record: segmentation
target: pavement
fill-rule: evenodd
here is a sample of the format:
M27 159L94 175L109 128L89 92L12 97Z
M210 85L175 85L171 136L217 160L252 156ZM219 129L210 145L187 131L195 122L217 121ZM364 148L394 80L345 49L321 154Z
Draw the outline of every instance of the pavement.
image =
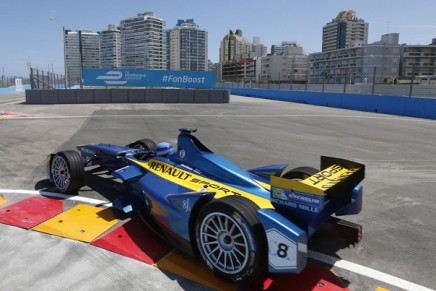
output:
M230 104L97 104L75 105L28 105L24 103L24 93L0 94L0 190L46 190L45 157L55 150L73 149L82 143L103 142L123 145L142 138L175 143L179 127L197 127L198 131L195 135L213 151L223 155L243 167L251 168L267 164L289 163L289 168L302 166L319 167L319 155L333 156L355 160L366 165L366 177L364 181L364 202L362 214L345 218L363 225L364 233L362 241L354 247L347 247L340 241L333 239L313 240L309 246L315 263L328 268L351 290L431 290L434 286L434 267L436 260L436 220L436 197L433 191L436 187L436 121L275 101L232 96ZM116 290L208 290L204 285L152 266L81 242L6 225L0 223L0 290L100 290L110 288ZM89 180L78 196L109 201L120 194L113 188L102 185L100 180ZM24 194L3 194L6 198L0 201L1 208L29 197ZM327 259L320 259L319 254L326 255ZM68 202L65 208L74 206Z

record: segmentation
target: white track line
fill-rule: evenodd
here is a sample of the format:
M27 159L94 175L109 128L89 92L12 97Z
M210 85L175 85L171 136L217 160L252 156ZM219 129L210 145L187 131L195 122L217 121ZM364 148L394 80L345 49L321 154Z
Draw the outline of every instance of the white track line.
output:
M372 269L361 265L343 260L329 256L324 254L308 250L308 257L339 268L355 273L377 280L391 285L405 290L416 291L434 291L434 290L415 284L394 276Z
M87 203L89 204L110 207L112 206L112 203L106 201L89 198L69 195L65 194L50 192L42 191L22 190L18 190L0 189L0 194L14 194L35 195L46 196L56 198L60 198L62 199L74 201Z
M285 117L295 118L306 117L338 118L350 119L354 119L358 118L363 119L388 120L398 120L431 123L435 123L435 120L429 119L423 119L405 116L395 116L383 115L377 116L373 112L374 116L353 115L319 114L247 114L218 114L214 115L208 114L195 114L179 115L157 114L149 114L151 115L143 114L121 115L118 114L114 115L78 115L56 116L35 116L2 118L2 120L39 120L62 119L76 119L99 118L117 118L121 117L130 118L159 118L166 117L177 118L196 117L219 118L250 118ZM371 112L367 113L371 115Z
M336 258L317 252L309 250L308 253L308 257L335 267L365 276L376 280L405 290L416 291L435 291L433 290L388 274L369 268L361 265ZM87 203L100 206L111 207L112 203L105 201L89 198L51 192L42 191L20 190L0 189L0 194L13 194L36 195L46 196L74 201Z

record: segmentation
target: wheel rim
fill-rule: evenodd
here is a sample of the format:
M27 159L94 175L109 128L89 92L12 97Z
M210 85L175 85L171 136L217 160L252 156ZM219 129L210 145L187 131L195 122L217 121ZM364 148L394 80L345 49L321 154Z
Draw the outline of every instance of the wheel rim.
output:
M67 163L66 163L65 159L60 156L56 156L53 161L52 164L52 174L55 185L60 191L63 191L67 189L70 183L70 179L71 179Z
M207 260L212 265L219 270L228 274L234 274L239 272L244 269L249 257L249 249L246 236L237 222L231 217L226 214L214 212L216 213L211 213L205 217L200 226L200 246L203 250Z

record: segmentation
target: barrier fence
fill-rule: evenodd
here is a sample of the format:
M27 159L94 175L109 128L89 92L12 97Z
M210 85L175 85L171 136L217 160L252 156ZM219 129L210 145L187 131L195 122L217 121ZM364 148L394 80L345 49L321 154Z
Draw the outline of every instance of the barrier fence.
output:
M41 70L38 69L30 68L30 81L31 89L58 89L65 88L65 79L64 75L52 73L53 72L45 72Z
M432 84L418 84L414 83L396 84L374 84L370 83L342 84L310 84L282 83L272 83L238 82L220 82L216 85L221 88L242 88L265 89L272 90L295 91L321 92L336 93L358 94L373 95L402 96L408 96L436 98L436 85Z

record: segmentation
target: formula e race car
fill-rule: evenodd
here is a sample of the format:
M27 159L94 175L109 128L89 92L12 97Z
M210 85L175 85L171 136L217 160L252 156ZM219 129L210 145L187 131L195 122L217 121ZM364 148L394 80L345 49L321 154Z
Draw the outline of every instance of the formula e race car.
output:
M60 193L74 193L84 185L85 168L96 165L105 169L125 185L125 195L112 202L114 207L125 212L135 211L145 213L145 219L152 228L174 246L192 256L199 256L219 276L237 283L247 284L265 271L272 273L299 273L305 268L307 261L307 242L323 224L332 224L337 233L345 234L345 239L352 244L361 240L361 226L333 217L359 213L362 206L362 181L364 177L364 165L347 160L322 156L320 170L308 167L300 167L283 173L287 165L281 164L245 170L210 150L192 134L197 129L180 129L176 148L165 142L157 144L147 138L122 146L98 143L78 146L80 153L68 150L50 154L47 160L47 170L49 179Z

